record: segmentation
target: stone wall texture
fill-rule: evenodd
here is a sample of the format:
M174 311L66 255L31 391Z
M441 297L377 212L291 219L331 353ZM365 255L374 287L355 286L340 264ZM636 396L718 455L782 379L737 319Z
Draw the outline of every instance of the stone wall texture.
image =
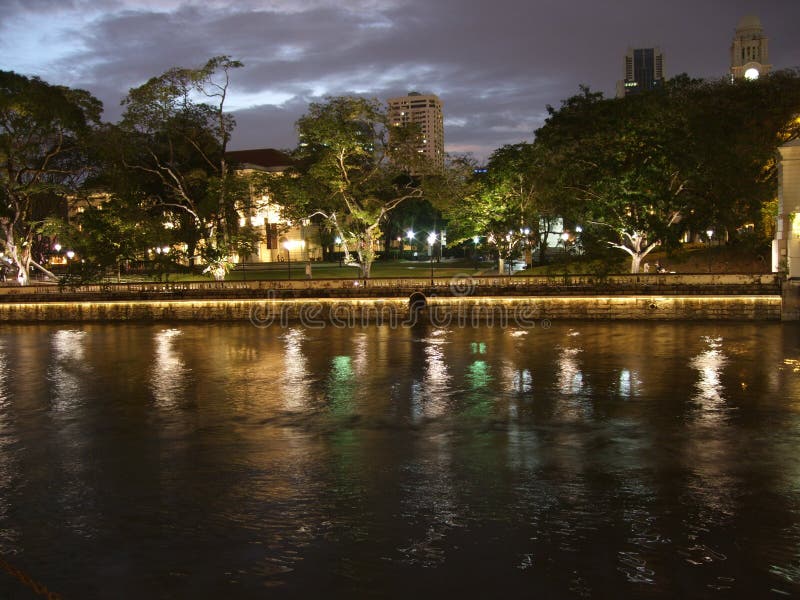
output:
M0 303L0 322L181 321L249 321L256 325L264 326L274 323L300 321L309 326L346 326L369 322L396 323L425 320L444 325L488 322L530 324L546 321L573 319L610 320L781 320L781 295L703 295L699 296L580 296L428 297L412 306L408 298L333 298L170 300Z

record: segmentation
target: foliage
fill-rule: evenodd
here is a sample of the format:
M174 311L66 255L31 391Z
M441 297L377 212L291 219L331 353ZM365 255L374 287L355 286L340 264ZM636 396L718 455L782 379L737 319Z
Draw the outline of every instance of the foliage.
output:
M800 79L796 72L781 72L754 82L705 82L681 76L669 82L663 89L609 101L586 89L564 102L559 110L548 107L550 115L544 126L536 132L536 142L546 159L542 166L541 193L563 197L569 206L565 212L575 221L606 228L610 245L631 255L631 271L636 273L643 258L658 246L675 247L682 233L720 227L730 231L757 220L759 207L775 195L774 152L781 142L797 135L798 124L792 119L800 103Z
M312 103L307 114L297 121L300 144L294 153L297 163L285 176L274 181L271 188L274 197L285 206L287 215L294 220L315 215L323 216L341 242L347 262L355 259L363 277L368 277L387 215L406 200L425 196L421 180L434 173L432 168L416 150L419 140L418 128L410 127L391 127L391 133L386 111L377 101L345 96L329 98L323 103Z
M134 201L159 208L189 249L192 257L197 251L207 264L224 265L236 251L233 241L238 229L237 205L248 199L248 183L230 169L226 159L227 146L235 125L234 119L225 109L231 71L243 65L225 55L211 59L200 69L174 68L130 91L123 101L125 111L119 127L107 131L107 149L113 153L118 194L127 193L121 187L134 178L139 195Z
M42 230L44 219L59 203L66 206L67 198L82 182L91 168L86 151L86 140L98 123L102 109L101 103L86 91L50 85L37 78L29 78L9 71L0 71L0 245L17 268L20 284L27 284L31 265L53 277L36 259L45 252Z

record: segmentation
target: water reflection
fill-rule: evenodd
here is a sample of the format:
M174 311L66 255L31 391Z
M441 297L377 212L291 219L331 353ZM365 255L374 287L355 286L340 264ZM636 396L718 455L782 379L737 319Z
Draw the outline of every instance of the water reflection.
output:
M311 395L311 382L309 381L308 360L303 349L303 344L306 338L303 330L299 328L291 328L283 337L284 349L282 389L283 388L282 398L285 408L294 412L306 405Z
M714 597L718 594L754 598L797 589L797 523L800 410L797 328L614 323L515 332L496 327L329 330L278 327L259 330L235 324L163 326L95 326L78 332L57 327L23 328L0 337L0 548L18 552L42 579L67 597L103 597L96 590L122 590L120 598L181 597L253 598L268 590L270 597L322 597L332 589L344 597L413 597L421 588L438 597ZM16 597L15 581L0 579L0 597ZM31 379L37 367L49 376Z
M567 347L559 346L556 360L557 368L557 378L556 385L561 394L561 399L558 405L558 412L563 420L572 421L591 419L593 412L593 408L590 397L591 390L584 380L584 373L579 358L583 352L582 348L574 346Z
M713 422L722 417L725 409L725 401L724 388L721 378L722 371L728 361L722 349L724 341L719 337L704 336L703 341L706 346L705 350L691 359L690 365L699 372L699 378L695 386L695 394L693 398L701 412L701 418L707 422Z
M559 347L557 360L558 368L558 387L563 394L570 395L576 395L582 393L584 382L584 376L579 364L578 357L583 350L577 347Z
M67 411L82 401L82 384L91 367L85 360L85 354L86 332L73 330L59 330L52 335L52 359L48 366L48 378L53 391L52 407L57 411Z
M4 553L16 542L19 532L13 525L13 520L9 519L9 511L11 507L10 497L17 480L18 467L12 450L17 441L15 434L13 408L8 393L7 380L10 367L4 341L0 341L0 552Z
M166 329L158 332L154 335L155 349L155 355L149 378L151 391L156 404L160 409L173 409L178 407L183 399L190 370L175 347L176 342L183 333L178 329Z
M411 403L412 417L415 421L421 418L436 418L445 414L452 391L452 378L444 352L445 347L449 343L447 339L447 330L439 329L433 331L430 337L423 339L424 365L423 376L421 380L415 380L412 385Z

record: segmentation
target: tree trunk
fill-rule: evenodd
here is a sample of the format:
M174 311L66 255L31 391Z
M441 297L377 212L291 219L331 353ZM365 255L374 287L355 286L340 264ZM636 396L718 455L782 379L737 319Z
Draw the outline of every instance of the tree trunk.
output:
M643 256L641 253L631 254L631 274L638 274L640 270L640 264L642 260Z
M547 260L547 253L548 245L544 242L540 242L539 247L539 264L542 265L546 264Z

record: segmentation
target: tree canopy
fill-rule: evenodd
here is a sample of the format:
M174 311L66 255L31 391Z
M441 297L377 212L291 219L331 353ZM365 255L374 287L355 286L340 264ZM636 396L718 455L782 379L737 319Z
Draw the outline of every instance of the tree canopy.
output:
M798 134L792 118L800 106L800 79L795 72L780 72L757 81L709 82L679 76L661 89L620 99L608 100L584 87L557 110L549 106L549 119L536 133L535 143L547 158L542 168L550 179L543 180L550 193L564 199L572 219L607 231L609 244L630 254L632 272L638 272L640 261L657 246L675 244L683 232L715 226L732 230L755 218L760 206L775 194L774 153L781 141Z
M19 283L27 284L32 266L52 276L42 265L41 257L45 252L42 228L45 219L53 210L54 201L66 204L67 195L74 193L93 167L86 153L86 139L99 124L103 104L86 91L50 85L35 77L31 78L8 71L0 71L0 241L4 252L17 268Z
M406 200L424 197L423 178L436 175L422 155L416 151L420 135L415 127L391 127L386 111L379 102L357 97L345 96L329 98L324 103L311 103L308 111L296 124L300 143L294 154L296 165L274 184L273 193L295 219L317 215L325 219L340 241L347 260L358 263L363 277L368 277L382 234L382 227L389 213Z

